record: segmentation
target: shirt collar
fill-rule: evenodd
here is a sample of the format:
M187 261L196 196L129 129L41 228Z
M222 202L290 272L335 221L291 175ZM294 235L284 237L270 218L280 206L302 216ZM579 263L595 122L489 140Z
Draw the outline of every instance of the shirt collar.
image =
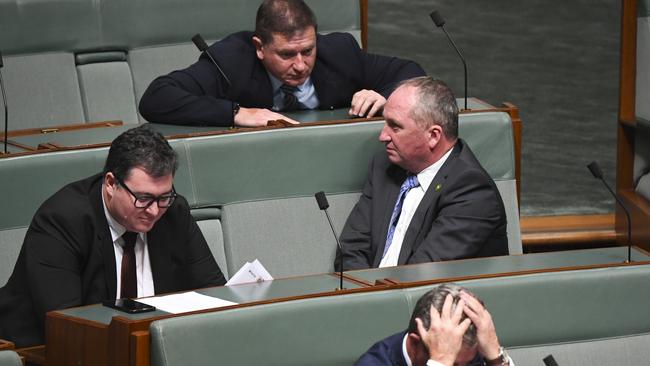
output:
M407 331L406 334L404 336L402 343L402 350L403 356L407 366L413 366L412 363L412 362L408 354L406 346L407 338L409 333Z
M448 150L442 158L437 161L417 174L418 181L422 189L426 192L430 185L433 180L442 166L449 157L453 149L453 147Z
M126 228L114 219L108 210L105 201L103 192L104 190L104 185L102 185L102 193L101 195L102 199L102 203L104 211L106 217L113 242L117 241L126 231Z

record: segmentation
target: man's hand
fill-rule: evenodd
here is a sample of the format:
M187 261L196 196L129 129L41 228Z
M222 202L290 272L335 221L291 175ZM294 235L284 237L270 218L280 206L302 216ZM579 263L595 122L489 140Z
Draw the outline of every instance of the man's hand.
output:
M461 292L461 298L465 303L464 312L476 327L477 331L478 347L479 353L487 360L491 360L495 359L499 356L500 346L496 333L494 324L490 314L476 298L464 292Z
M372 117L382 110L382 109L387 100L382 95L372 90L363 89L355 93L352 98L351 106L348 112L350 116L367 117Z
M440 315L432 305L430 311L430 328L426 330L421 319L416 318L419 336L426 347L429 351L429 358L445 365L453 365L462 346L463 336L471 323L469 317L460 322L464 309L465 305L462 299L457 303L456 307L452 312L453 300L453 296L447 295Z
M298 122L280 114L267 109L255 108L244 108L242 107L234 117L235 126L247 127L266 126L268 121L282 119L293 124L298 124Z

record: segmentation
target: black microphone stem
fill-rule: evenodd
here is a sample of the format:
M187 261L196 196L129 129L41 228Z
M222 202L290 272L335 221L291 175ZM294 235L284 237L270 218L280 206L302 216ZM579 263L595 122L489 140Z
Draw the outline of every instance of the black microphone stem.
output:
M8 138L8 110L6 98L6 96L1 70L0 72L0 89L2 93L2 97L4 106L4 117L5 121L4 130L4 154L8 154L7 142Z
M459 49L454 41L444 27L445 26L440 26L440 27L446 35L452 45L459 56L463 64L464 70L464 110L468 110L467 100L468 98L468 86L467 67L466 62Z
M343 261L341 257L341 260L339 264L339 270L340 284L339 289L343 291ZM326 209L322 211L324 211L328 220L328 222L331 228L334 233L336 232L334 228L330 217L327 210ZM343 256L342 248L339 241L338 237L335 236L339 249L341 252L341 256Z
M631 263L631 248L632 244L631 231L631 217L627 209L623 203L618 196L610 187L601 176L601 180L623 210L626 215L627 221L627 232L628 250L627 263Z

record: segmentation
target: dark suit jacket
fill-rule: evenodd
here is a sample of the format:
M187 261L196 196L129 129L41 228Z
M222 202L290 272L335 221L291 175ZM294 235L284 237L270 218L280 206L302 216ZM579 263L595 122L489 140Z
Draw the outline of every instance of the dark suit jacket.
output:
M406 332L402 331L386 338L376 343L370 348L355 362L354 366L407 366L406 360L404 358L402 350L402 343Z
M82 305L98 303L104 300L115 299L116 289L116 270L114 250L111 235L102 204L101 193L103 175L99 174L68 185L44 202L35 215L28 230L13 272L8 282L0 291L0 338L11 340L21 347L43 343L44 317L48 311ZM147 234L148 248L155 290L156 294L225 284L225 279L196 223L191 216L186 200L180 196Z
M502 200L494 182L481 166L465 142L459 139L448 158L435 177L418 207L407 230L398 261L398 265L474 257L502 255L508 254L505 211ZM345 269L357 269L378 267L384 248L390 219L401 185L406 178L407 172L389 161L386 153L382 151L374 156L361 197L348 218L340 237L343 249ZM336 269L340 260L340 254L335 263Z
M230 87L206 55L202 55L197 62L189 67L155 79L144 93L139 105L140 112L149 122L176 124L229 126L233 124L233 101L246 108L273 108L273 91L267 71L257 58L252 41L253 32L237 32L209 46L209 52L217 61L232 83ZM426 74L416 63L391 57L368 54L361 50L353 37L345 32L317 36L317 58L311 76L320 104L319 109L328 109L348 107L354 93L362 89L375 90L387 98L398 81Z
M354 366L406 366L407 364L402 351L402 343L406 332L404 331L388 337L376 343L355 362ZM469 366L481 366L485 364L483 358L477 353L476 357L469 364Z

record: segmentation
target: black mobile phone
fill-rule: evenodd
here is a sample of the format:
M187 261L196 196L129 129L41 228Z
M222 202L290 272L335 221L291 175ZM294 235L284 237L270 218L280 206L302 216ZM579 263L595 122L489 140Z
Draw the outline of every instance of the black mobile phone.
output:
M103 305L108 307L128 313L134 314L135 313L140 313L154 311L157 309L153 306L136 301L131 299L126 298L124 299L108 300L103 302Z

